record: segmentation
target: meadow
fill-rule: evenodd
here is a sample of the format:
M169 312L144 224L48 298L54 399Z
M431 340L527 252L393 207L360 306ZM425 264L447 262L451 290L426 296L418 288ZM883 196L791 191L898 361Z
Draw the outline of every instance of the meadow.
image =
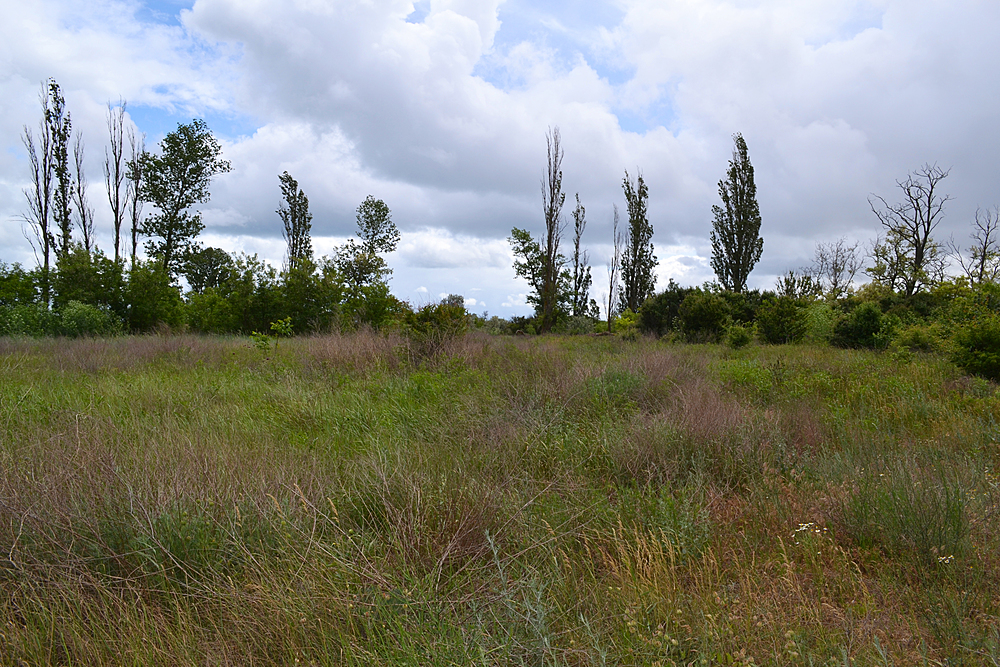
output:
M363 333L290 338L264 351L240 337L152 336L103 339L0 339L0 663L87 665L1000 665L1000 395L995 384L965 375L944 358L799 345L730 347L588 336L503 337L472 333L432 345L388 334Z

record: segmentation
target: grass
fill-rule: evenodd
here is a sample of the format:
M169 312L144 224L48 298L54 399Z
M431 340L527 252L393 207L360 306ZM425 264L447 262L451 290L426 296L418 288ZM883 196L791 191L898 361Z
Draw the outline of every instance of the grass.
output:
M244 339L183 336L77 340L0 340L0 664L642 665L997 665L1000 658L1000 394L932 355L896 356L809 346L727 348L586 337L492 338L472 334L446 343L430 356L399 337L365 334L289 339L267 357Z

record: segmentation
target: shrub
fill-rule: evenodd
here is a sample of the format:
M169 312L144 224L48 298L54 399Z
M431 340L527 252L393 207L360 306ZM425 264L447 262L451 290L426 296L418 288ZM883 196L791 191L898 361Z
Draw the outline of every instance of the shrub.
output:
M571 316L563 322L559 328L561 333L572 335L584 335L594 333L596 320L588 316Z
M199 332L220 334L234 331L238 329L238 322L230 301L221 295L213 288L207 288L203 293L192 293L188 295L187 314L188 322L192 330Z
M453 301L445 300L440 303L426 305L415 311L409 311L404 316L403 327L413 343L413 350L419 358L432 355L438 351L443 343L465 333L468 329L469 317L463 305L459 305Z
M978 317L956 331L954 338L955 350L952 358L960 368L972 374L996 381L1000 381L1000 316L991 314Z
M37 337L55 335L59 332L59 319L57 314L40 304L13 305L0 308L0 335L11 336L32 336Z
M671 279L666 290L647 299L640 308L638 324L640 331L658 336L662 336L675 327L680 314L680 305L693 290L692 288L682 288Z
M73 300L68 302L61 312L61 333L71 337L111 335L120 331L121 325L114 316L105 310Z
M766 342L773 344L782 344L800 341L804 337L806 330L806 324L805 313L791 297L781 296L762 305L757 312L757 323L762 336Z
M815 301L806 308L804 314L805 327L804 340L811 343L829 343L833 336L834 326L836 319L833 307L828 303L821 301Z
M718 340L724 332L729 318L729 307L726 301L719 295L700 290L696 290L687 296L681 304L679 310L681 328L686 337L690 340L695 341Z
M743 325L734 323L729 326L727 330L727 342L731 348L738 349L744 347L752 341L756 332L754 325Z
M879 347L879 335L883 327L883 315L881 309L876 303L869 301L861 304L837 323L834 328L832 343L838 347L849 348L867 348L874 349Z
M639 331L638 324L639 315L627 308L617 316L613 322L613 331L624 339L632 341L637 340Z
M937 324L921 325L917 324L904 328L896 334L892 342L893 347L911 352L936 352L941 350L943 343L940 328Z

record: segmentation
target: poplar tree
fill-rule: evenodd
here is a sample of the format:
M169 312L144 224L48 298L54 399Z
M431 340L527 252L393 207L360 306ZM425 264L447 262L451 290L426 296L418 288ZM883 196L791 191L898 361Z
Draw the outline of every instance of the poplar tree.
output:
M582 235L586 227L586 212L577 192L576 197L576 206L573 212L574 228L574 245L572 261L572 284L571 309L573 316L578 317L584 316L595 317L596 303L590 297L590 291L592 284L591 268L589 262L589 252L581 249Z
M304 261L312 260L311 225L312 216L309 210L308 198L299 187L297 181L286 171L279 176L284 203L276 211L283 223L283 237L286 241L287 246L286 253L288 270L294 270Z
M58 83L50 79L48 85L50 103L45 113L45 121L49 128L52 150L52 169L56 180L53 195L53 220L56 230L56 251L57 259L68 254L71 241L72 217L73 180L69 160L69 145L72 132L71 115L65 110L65 103Z
M647 209L648 189L640 172L634 184L626 170L623 182L623 188L627 204L629 220L625 238L625 246L621 261L621 279L623 289L621 295L621 309L627 308L636 313L644 300L653 294L655 283L655 267L658 259L653 255L653 246L651 240L654 231L648 220Z
M39 261L41 272L41 295L43 303L47 306L50 302L51 277L50 272L50 259L55 242L52 230L52 211L54 164L52 129L49 122L51 108L50 99L50 87L43 83L39 98L42 108L42 118L39 124L39 135L37 140L26 124L23 128L22 141L28 155L31 170L32 184L24 192L28 208L22 217L32 230L33 241L29 238L35 251L42 255Z
M761 219L757 202L753 168L749 158L747 146L741 134L737 133L734 137L735 146L726 179L718 181L719 193L723 206L713 205L713 230L711 234L712 251L711 265L720 282L726 290L739 293L745 291L748 277L762 254L763 240L759 234Z
M125 143L125 116L127 103L120 99L118 107L113 107L109 101L106 119L110 145L105 148L104 175L107 194L112 216L114 251L114 260L117 265L121 262L121 228L126 216L126 207L128 199L127 170L128 163L124 153Z

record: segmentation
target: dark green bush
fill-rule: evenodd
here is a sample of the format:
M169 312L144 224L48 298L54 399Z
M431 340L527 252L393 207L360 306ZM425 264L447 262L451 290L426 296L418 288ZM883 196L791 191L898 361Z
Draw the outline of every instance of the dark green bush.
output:
M730 316L729 304L720 295L698 289L689 294L680 305L679 314L681 328L687 339L693 341L714 341L719 339L724 332Z
M962 369L972 374L996 381L1000 381L1000 316L990 314L977 317L968 324L957 329L954 338L954 361Z
M834 334L831 342L838 347L849 348L865 348L874 349L880 346L879 335L883 327L883 314L878 304L869 301L861 304L837 323L834 328Z
M766 302L757 310L757 324L764 340L771 344L784 344L801 341L806 332L807 325L805 312L793 298L786 296L781 296Z
M662 292L647 299L640 308L638 325L641 332L659 336L663 336L675 327L679 317L681 304L684 300L693 290L692 288L683 288L671 280L666 289Z

